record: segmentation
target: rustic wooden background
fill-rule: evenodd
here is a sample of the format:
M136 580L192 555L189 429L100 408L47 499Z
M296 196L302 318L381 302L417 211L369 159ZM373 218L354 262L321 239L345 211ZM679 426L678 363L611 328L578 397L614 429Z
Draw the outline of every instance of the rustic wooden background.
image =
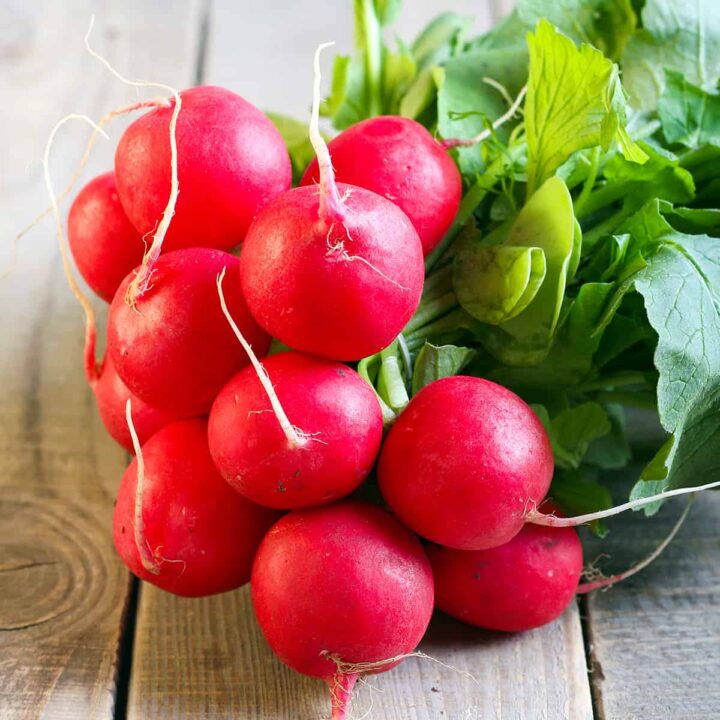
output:
M328 714L325 687L287 671L266 649L250 611L247 589L204 600L183 601L132 581L114 555L110 524L114 492L127 459L102 430L81 370L82 316L63 279L51 224L45 222L22 240L13 265L10 240L46 204L40 161L48 132L58 117L74 111L95 117L137 97L83 51L82 39L92 13L96 16L93 44L118 68L131 77L154 79L182 87L205 81L229 86L264 108L307 117L313 47L334 38L340 50L351 45L350 0L104 0L2 0L0 16L0 269L13 268L0 284L0 720L160 718L316 719ZM448 666L415 658L359 687L352 716L384 719L616 720L720 717L720 501L703 496L674 545L647 572L617 588L582 601L551 626L519 636L483 633L438 616L422 649ZM636 516L614 522L609 567L621 567L642 556L673 523L680 506L670 504L651 525ZM410 36L441 8L476 15L476 29L483 29L507 11L510 2L408 0L399 33ZM83 148L87 127L65 128L51 157L55 184L61 188ZM112 142L101 141L85 177L111 167L113 147L124 125L121 121L111 129Z

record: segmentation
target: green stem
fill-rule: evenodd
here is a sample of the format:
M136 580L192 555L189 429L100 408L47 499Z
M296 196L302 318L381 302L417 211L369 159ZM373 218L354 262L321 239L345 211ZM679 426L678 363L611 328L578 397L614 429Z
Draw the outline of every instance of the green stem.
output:
M461 307L456 307L456 309L444 316L434 321L421 326L409 335L405 335L405 339L409 349L412 351L423 345L427 338L461 329L460 323L468 317L466 312Z
M574 212L577 218L579 216L593 189L598 174L600 155L600 146L596 146L593 150L591 158L591 164L581 192L574 204Z
M450 291L436 300L432 300L429 302L422 302L415 314L404 328L403 333L406 337L413 334L413 332L445 314L450 310L457 306L457 299L454 292Z
M365 52L369 112L371 117L383 115L382 92L382 59L383 49L381 28L376 15L373 0L359 0L361 4L360 20L363 30L362 36L365 40L364 45L360 49Z
M423 289L422 300L425 301L431 298L434 299L448 292L452 287L453 267L450 265L437 270L426 277Z
M487 168L483 174L470 188L461 201L456 219L445 237L425 260L426 273L429 273L432 268L443 255L464 226L472 217L475 210L502 175L505 169L506 158L501 155L496 158Z
M378 390L392 410L396 412L404 408L410 400L401 370L398 352L397 340L380 353L381 363L378 381Z

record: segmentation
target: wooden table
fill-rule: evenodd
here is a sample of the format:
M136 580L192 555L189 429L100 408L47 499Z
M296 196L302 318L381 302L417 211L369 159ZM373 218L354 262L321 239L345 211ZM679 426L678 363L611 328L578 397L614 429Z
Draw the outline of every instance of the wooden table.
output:
M0 285L0 719L45 718L50 720L178 718L304 719L325 717L328 702L323 684L293 674L276 661L264 644L251 613L247 589L203 600L180 600L134 582L115 557L110 533L114 493L127 458L103 432L81 370L82 316L63 279L51 224L45 222L22 240L13 272ZM675 544L646 572L616 589L584 599L549 627L517 636L480 632L438 616L421 648L444 664L414 658L359 687L353 717L425 720L604 718L610 720L720 718L720 587L719 498L706 496L697 505ZM40 162L46 136L57 118L72 111L95 117L137 97L83 51L82 39L92 12L96 15L93 44L128 76L152 78L183 87L204 81L229 86L263 107L306 117L310 94L311 54L317 42L337 39L340 49L351 45L350 0L216 0L4 1L0 8L0 262L7 267L12 236L46 204ZM652 524L637 516L613 523L616 550L608 567L622 567L643 555L672 524L680 508L670 504ZM411 0L401 30L411 35L440 5L477 15L477 28L487 27L502 11L482 2ZM51 159L57 187L67 180L87 136L86 126L64 129ZM86 177L111 167L113 146L124 124L118 123L97 149Z

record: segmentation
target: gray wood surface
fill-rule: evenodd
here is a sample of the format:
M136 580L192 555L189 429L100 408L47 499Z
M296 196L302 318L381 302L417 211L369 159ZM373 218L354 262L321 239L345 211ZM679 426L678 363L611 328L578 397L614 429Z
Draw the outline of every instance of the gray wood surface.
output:
M129 709L129 720L229 718L240 720L318 720L329 716L329 695L325 683L298 675L280 663L266 645L252 612L248 588L204 600L183 600L144 585L138 614ZM471 628L438 614L419 649L435 659L411 658L386 673L367 677L356 689L351 717L378 720L588 720L592 714L581 629L575 604L560 619L549 626L522 635L494 634Z
M52 223L44 222L22 241L14 271L0 281L0 582L0 717L4 720L42 717L51 720L110 719L113 715L118 654L130 578L117 559L112 544L111 520L114 491L126 462L125 454L106 436L95 414L94 402L82 372L83 315L63 280ZM164 2L25 2L18 0L0 3L0 138L0 269L8 269L10 240L20 228L47 204L40 163L47 134L58 119L68 112L82 112L98 118L110 108L133 99L135 93L109 79L106 71L84 52L82 41L92 12L98 14L94 40L111 61L131 74L155 73L172 82L189 83L195 63L198 8L192 2L175 3L171 11ZM62 187L82 149L88 130L78 125L62 133L51 161L57 187ZM112 166L112 144L102 142L87 176Z
M128 713L132 720L151 718L237 718L243 720L304 720L327 717L329 710L328 691L321 682L299 676L283 666L269 651L253 618L247 588L218 597L192 601L177 599L146 585L142 588L137 624ZM446 618L437 618L421 649L452 668L414 657L388 673L368 678L358 689L352 716L385 720L480 720L587 720L592 714L581 629L575 606L553 625L521 636L494 635L467 628ZM303 118L307 113L311 88L312 53L319 42L335 39L340 50L352 46L351 3L320 0L309 3L283 3L280 13L277 4L255 4L216 0L212 9L205 81L230 87L259 105ZM410 2L400 33L409 38L439 11L435 2ZM494 16L489 3L465 0L447 0L442 8L476 16L476 31L490 26ZM331 63L328 58L325 80L328 87ZM478 681L474 682L462 674L470 672Z
M591 645L592 675L598 717L602 720L665 720L672 718L687 720L716 720L720 715L720 517L720 497L716 492L697 496L687 520L676 539L650 567L615 588L595 593L588 598L588 634ZM604 565L610 572L623 569L650 552L669 531L682 510L683 501L677 500L663 508L659 516L649 521L639 514L625 516L600 549L612 556Z

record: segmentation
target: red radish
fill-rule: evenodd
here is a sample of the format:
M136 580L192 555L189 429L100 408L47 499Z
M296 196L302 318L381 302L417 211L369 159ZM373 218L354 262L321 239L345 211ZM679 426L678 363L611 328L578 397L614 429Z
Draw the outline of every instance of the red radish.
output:
M315 59L315 86L310 136L318 156L321 180L319 187L303 187L292 190L275 199L260 213L247 235L240 261L242 288L253 316L273 336L294 349L339 360L355 360L374 353L390 344L411 317L418 305L424 278L421 242L409 219L397 206L376 193L350 185L336 185L328 149L318 131L319 81L319 50Z
M457 167L444 147L418 122L399 116L379 116L362 121L342 132L331 141L328 146L337 180L370 190L390 200L403 210L414 226L421 240L424 254L428 255L448 231L458 211L462 193L462 181ZM301 185L311 185L319 181L319 169L317 160L313 160L302 177Z
M181 418L171 413L158 410L132 395L117 374L109 355L105 360L96 378L90 383L95 396L99 414L104 425L110 435L129 452L134 452L132 440L125 416L127 402L129 398L132 403L133 418L140 444L144 444L150 437L163 427Z
M216 276L224 267L233 271L226 285L227 304L245 334L261 356L266 352L270 341L251 318L241 292L237 271L238 259L225 252L207 248L191 248L161 255L154 265L148 289L136 299L134 307L127 304L126 293L134 275L127 276L115 295L108 318L108 351L119 376L133 394L154 407L179 416L191 417L206 414L218 392L229 379L247 363L247 357L236 341L219 305L216 290Z
M177 118L178 180L181 189L172 222L165 238L164 250L195 246L229 249L242 241L253 218L272 198L288 189L291 182L291 167L287 150L280 135L268 118L250 103L229 90L211 86L200 86L181 92L182 108ZM141 234L152 233L158 224L171 192L171 148L167 137L175 103L173 99L167 108L158 108L144 115L129 126L119 142L115 157L115 168L120 199L130 220Z
M503 545L523 528L526 512L545 497L553 475L553 452L545 430L531 408L515 394L500 385L474 377L456 376L435 381L421 390L410 402L389 433L381 453L378 471L380 488L390 508L408 527L433 542L462 550L478 550Z
M107 302L111 301L120 283L126 275L142 261L145 248L144 242L125 214L118 197L114 173L108 172L93 179L82 189L72 204L68 218L68 239L71 250L81 274L92 290Z
M582 545L574 528L549 528L527 524L507 543L494 548L476 551L464 551L435 546L427 548L435 580L436 607L460 620L483 628L514 632L535 628L550 622L561 615L575 596L583 565Z
M261 544L253 566L251 584L252 600L259 624L270 646L282 661L299 672L323 679L330 685L333 702L333 718L344 718L353 684L360 673L388 670L417 646L429 623L433 604L433 583L430 565L418 540L389 514L376 506L357 502L343 502L325 507L294 511L283 518L271 529Z
M207 447L207 423L202 420L186 420L166 426L145 443L139 456L133 460L123 476L114 513L113 527L115 547L122 560L135 575L169 592L190 597L209 595L237 588L249 580L254 554L264 534L277 518L279 514L249 502L233 491L217 473ZM143 463L143 482L137 497L138 463Z
M259 504L275 508L295 508L326 503L349 494L365 480L375 461L382 437L382 413L376 396L369 384L350 368L339 363L292 352L286 352L264 359L263 365L279 401L293 426L287 435L273 411L270 400L253 367L245 367L220 392L211 410L209 421L209 441L211 454L222 476L242 495Z

